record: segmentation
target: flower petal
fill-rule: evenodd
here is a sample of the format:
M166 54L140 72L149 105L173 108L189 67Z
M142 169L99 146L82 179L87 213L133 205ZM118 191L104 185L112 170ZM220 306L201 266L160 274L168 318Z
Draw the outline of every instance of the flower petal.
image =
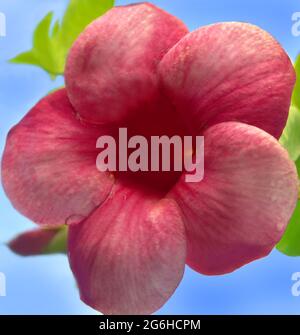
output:
M48 96L39 102L9 134L2 162L2 182L6 192L16 209L36 223L48 225L60 225L71 222L81 220L102 203L109 193L113 184L113 178L109 175L98 171L96 167L96 142L101 133L101 130L83 125L75 117L74 112L68 100L65 89L62 89Z
M84 222L70 227L69 234L69 255L71 267L77 279L83 301L94 308L106 314L145 314L152 313L164 304L176 288L182 278L185 262L185 238L183 224L180 216L180 212L175 202L171 199L158 201L156 197L136 189L125 186L118 186L104 204L99 208Z
M233 22L229 23L219 23L201 28L187 35L168 52L161 62L159 68L165 91L180 112L185 115L186 121L193 130L198 132L220 122L229 121L237 121L256 126L279 138L285 125L287 119L291 96L295 80L295 72L288 56L275 39L266 32L255 26L245 23Z
M119 122L124 120L139 109L143 103L152 101L157 92L157 65L167 51L187 33L187 29L181 21L153 5L146 3L134 5L115 7L89 25L87 29L81 34L73 46L68 57L66 69L66 84L70 100L74 107L79 113L81 118L94 123Z
M273 137L258 128L244 124L232 122L218 124L210 128L204 133L205 141L205 177L200 183L186 183L183 177L171 192L170 196L176 200L183 212L188 242L188 250L187 263L196 270L205 274L221 274L230 272L247 263L268 254L280 239L296 205L298 192L297 188L298 184L296 169L288 154Z

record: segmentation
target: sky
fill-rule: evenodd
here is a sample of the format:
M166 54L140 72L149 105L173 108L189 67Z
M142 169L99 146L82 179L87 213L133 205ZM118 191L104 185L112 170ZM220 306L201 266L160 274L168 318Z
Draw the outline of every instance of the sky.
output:
M250 264L228 275L210 277L201 275L187 268L183 280L174 295L157 313L162 314L300 314L300 297L293 296L291 292L292 282L291 277L294 272L300 272L300 258L292 258L285 256L274 250L268 257ZM43 256L23 258L12 254L4 244L18 233L34 227L31 222L14 210L0 185L0 272L6 275L6 297L0 297L0 314L94 314L98 313L80 301L76 285L65 256ZM6 15L6 37L0 37L0 153L2 153L7 133L39 99L52 89L63 85L63 78L52 81L47 74L37 67L9 64L7 60L31 47L33 30L37 24L49 11L53 11L59 19L68 1L64 0L0 0L0 11ZM291 32L293 23L291 18L294 12L300 12L300 1L296 0L184 0L160 0L152 2L182 19L192 31L204 25L222 21L241 21L253 23L265 29L278 39L293 61L300 50L300 37L293 36ZM120 1L116 4L128 4L136 1Z

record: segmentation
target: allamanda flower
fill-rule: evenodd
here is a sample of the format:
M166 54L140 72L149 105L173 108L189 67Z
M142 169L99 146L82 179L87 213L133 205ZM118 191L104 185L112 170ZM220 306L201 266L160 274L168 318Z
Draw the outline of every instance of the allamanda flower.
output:
M17 210L44 228L55 227L65 224L69 226L68 256L84 302L105 314L135 314L152 313L165 303L181 281L186 263L200 273L211 275L228 273L249 262L267 255L282 236L297 201L297 175L294 165L277 141L286 123L295 76L291 62L282 48L268 33L250 24L233 22L213 24L189 33L185 25L176 18L152 5L146 3L114 8L88 26L76 41L69 54L65 73L66 87L42 99L9 133L2 163L2 178L5 191ZM205 139L205 174L202 182L186 183L184 173L164 172L111 173L98 171L95 163L98 152L95 145L100 135L115 134L118 127L126 127L130 133L144 135L203 135ZM46 242L52 232L43 235Z

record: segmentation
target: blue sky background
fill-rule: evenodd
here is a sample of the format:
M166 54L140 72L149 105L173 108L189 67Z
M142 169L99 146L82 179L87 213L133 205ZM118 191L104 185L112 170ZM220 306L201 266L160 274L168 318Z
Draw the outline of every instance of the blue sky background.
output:
M244 313L257 314L283 313L300 314L300 297L293 297L291 293L292 273L300 271L300 258L288 258L275 250L269 257L246 266L231 274L218 277L208 277L198 274L187 268L182 282L174 295L158 313L163 314L240 314ZM7 282L7 297L0 297L0 314L91 314L96 313L80 301L76 287L65 256L48 256L24 258L12 254L5 246L5 242L18 233L33 227L33 224L19 214L13 209L0 186L0 272L5 273ZM46 73L36 67L8 64L8 59L31 47L32 33L36 25L48 11L53 10L59 18L67 4L67 0L0 0L0 12L5 13L7 21L7 37L0 37L0 151L2 152L8 130L43 96L52 89L62 85L62 78L52 82ZM293 60L300 51L300 37L294 37L291 33L292 22L291 17L293 12L300 12L300 1L294 0L184 0L157 0L152 2L181 18L192 30L200 26L220 21L245 21L256 24L273 34L281 43ZM134 1L120 1L116 4L124 4Z

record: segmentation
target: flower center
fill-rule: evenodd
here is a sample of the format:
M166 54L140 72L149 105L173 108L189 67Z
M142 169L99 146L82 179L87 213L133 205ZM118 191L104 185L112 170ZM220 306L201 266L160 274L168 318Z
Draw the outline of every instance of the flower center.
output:
M184 168L184 136L188 135L184 120L179 118L174 108L169 102L162 98L154 102L146 104L136 112L132 119L120 124L118 128L114 129L114 137L118 145L116 161L117 171L114 172L115 176L125 182L135 183L142 187L148 188L164 194L168 192L177 181L181 175ZM138 137L143 138L146 145L141 146L141 143L130 143ZM124 156L126 156L127 169L124 172ZM159 146L153 146L154 138L159 142ZM126 140L121 134L120 128L126 135ZM130 168L130 164L132 165L137 164L135 169ZM180 143L181 149L176 151L180 148L176 144ZM123 170L119 167L123 165ZM182 169L177 168L181 165ZM157 161L153 163L154 158ZM156 168L152 169L155 164Z

